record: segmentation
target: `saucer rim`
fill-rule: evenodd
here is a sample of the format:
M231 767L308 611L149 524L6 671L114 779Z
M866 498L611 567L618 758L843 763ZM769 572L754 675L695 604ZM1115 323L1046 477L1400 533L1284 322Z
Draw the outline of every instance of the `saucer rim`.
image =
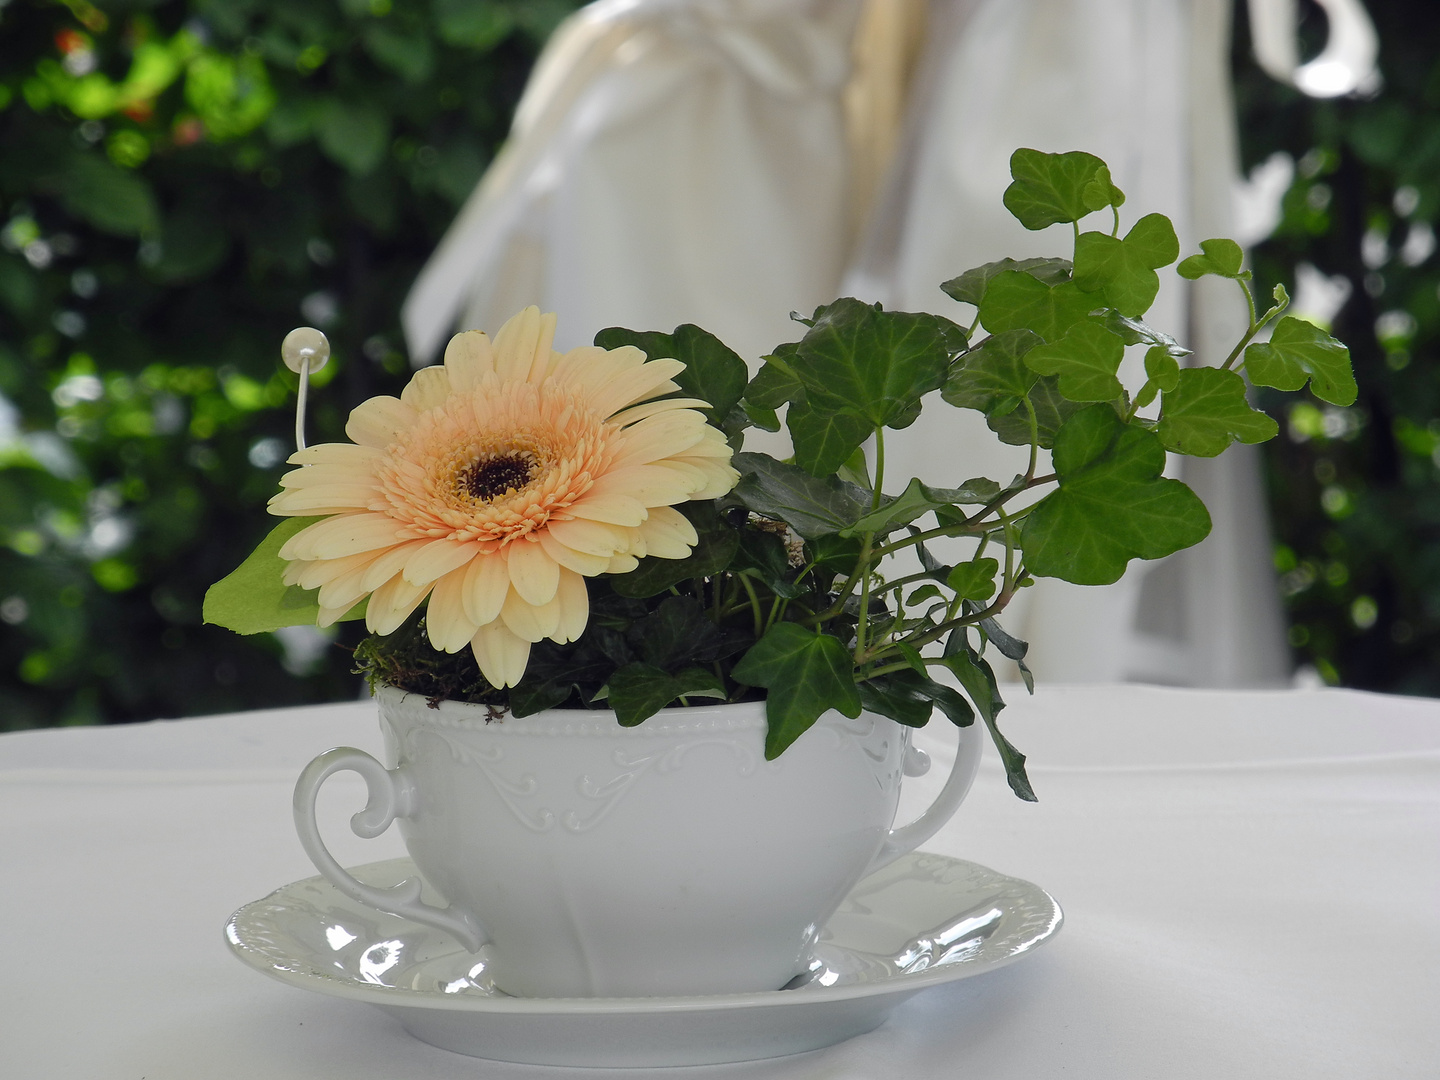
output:
M899 860L923 857L981 869L1009 888L1019 888L1050 907L1050 922L1009 954L980 962L964 961L837 986L806 986L795 989L704 995L618 997L557 997L537 998L455 995L380 984L364 984L277 966L272 958L251 947L239 934L236 923L251 910L271 902L291 889L312 884L334 888L320 874L290 882L237 909L225 923L225 943L244 964L285 984L328 996L386 1007L486 1014L523 1014L553 1016L644 1015L810 1006L873 998L897 997L896 1003L925 989L980 975L1010 965L1055 937L1064 924L1064 912L1052 894L1034 883L993 870L978 863L935 852L914 851ZM358 865L350 870L361 873L373 866L410 862L402 857Z

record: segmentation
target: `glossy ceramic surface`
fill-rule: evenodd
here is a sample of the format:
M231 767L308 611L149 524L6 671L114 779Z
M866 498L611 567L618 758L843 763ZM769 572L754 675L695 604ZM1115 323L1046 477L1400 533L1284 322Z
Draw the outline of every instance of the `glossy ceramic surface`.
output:
M353 747L327 751L308 767L296 787L295 816L302 843L321 872L349 898L441 930L473 951L489 945L488 975L509 994L532 997L679 995L773 990L806 969L817 933L858 880L928 838L950 817L972 783L984 739L979 724L963 731L952 777L934 805L915 824L892 830L903 775L919 767L905 728L882 716L826 714L775 761L764 760L764 702L664 711L637 727L623 729L609 713L558 710L529 717L491 716L486 709L386 690L379 697L389 768ZM420 876L389 890L352 879L326 851L314 819L314 795L327 776L344 768L362 773L371 791L368 806L351 820L356 833L372 837L396 822ZM449 904L428 903L419 895L421 880Z
M303 989L380 1006L420 1040L465 1055L534 1064L624 1067L709 1064L780 1056L819 1048L874 1029L904 1000L926 988L991 971L1028 954L1055 935L1063 919L1056 901L1039 887L968 862L933 854L911 853L867 878L851 891L819 936L812 967L787 989L744 994L638 998L516 998L497 991L487 971L488 949L470 953L444 932L356 903L320 876L294 883L237 911L225 929L236 956L255 969ZM377 887L392 886L415 872L408 858L358 867L356 877Z

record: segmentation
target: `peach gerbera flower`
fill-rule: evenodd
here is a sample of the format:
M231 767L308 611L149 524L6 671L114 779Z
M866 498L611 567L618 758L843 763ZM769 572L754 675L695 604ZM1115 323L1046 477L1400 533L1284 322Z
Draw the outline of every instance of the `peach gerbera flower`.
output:
M354 444L319 444L296 452L269 509L277 515L326 517L295 534L282 548L286 583L319 589L320 625L330 625L368 594L367 626L374 634L392 633L428 597L426 627L434 647L452 653L470 644L483 674L496 687L514 685L523 676L532 644L546 638L562 643L577 639L589 618L585 576L632 571L641 557L686 558L698 538L674 503L720 496L738 480L724 436L697 409L707 403L686 397L651 400L679 389L671 378L685 367L675 359L649 359L637 348L578 347L562 355L551 348L556 319L531 306L508 321L493 340L477 330L457 334L448 345L443 364L419 370L399 397L374 397L353 410L345 431Z

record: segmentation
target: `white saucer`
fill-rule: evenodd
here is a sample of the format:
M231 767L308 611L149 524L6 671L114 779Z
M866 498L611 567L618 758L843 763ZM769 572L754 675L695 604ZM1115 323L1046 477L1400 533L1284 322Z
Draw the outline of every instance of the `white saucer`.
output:
M507 996L486 981L486 952L468 953L445 933L359 905L318 876L291 884L236 911L225 928L231 948L249 966L287 983L324 994L374 1004L395 1016L412 1035L435 1046L475 1057L536 1064L613 1067L712 1064L781 1056L816 1049L874 1029L903 1001L921 990L993 970L1027 954L1057 933L1063 917L1057 902L1039 887L971 863L935 854L913 852L859 883L822 931L813 969L786 989L744 994L660 998L519 998ZM388 886L416 873L408 858L352 869L362 881Z

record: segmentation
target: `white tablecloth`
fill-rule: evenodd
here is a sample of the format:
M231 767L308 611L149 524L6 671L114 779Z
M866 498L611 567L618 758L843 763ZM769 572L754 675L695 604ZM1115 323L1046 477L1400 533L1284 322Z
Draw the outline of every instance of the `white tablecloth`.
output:
M1003 714L1013 740L1031 755L1038 806L1013 799L992 754L961 814L927 846L1042 884L1060 900L1068 919L1058 939L1012 967L919 994L876 1032L799 1057L683 1071L693 1075L783 1080L894 1077L1075 1078L1436 1078L1440 1061L1440 702L1328 690L1264 693L1179 691L1133 687L1043 688ZM373 1007L309 994L264 978L230 957L220 930L232 910L312 871L291 829L289 802L294 775L317 752L340 743L379 751L372 705L350 704L105 728L0 735L0 1075L9 1080L192 1080L434 1077L568 1080L585 1072L478 1061L420 1044ZM329 833L340 861L357 864L402 853L393 837L361 842L337 824ZM948 764L943 721L921 733L938 766L906 798L919 799ZM325 794L337 823L359 806L362 790L342 777Z

